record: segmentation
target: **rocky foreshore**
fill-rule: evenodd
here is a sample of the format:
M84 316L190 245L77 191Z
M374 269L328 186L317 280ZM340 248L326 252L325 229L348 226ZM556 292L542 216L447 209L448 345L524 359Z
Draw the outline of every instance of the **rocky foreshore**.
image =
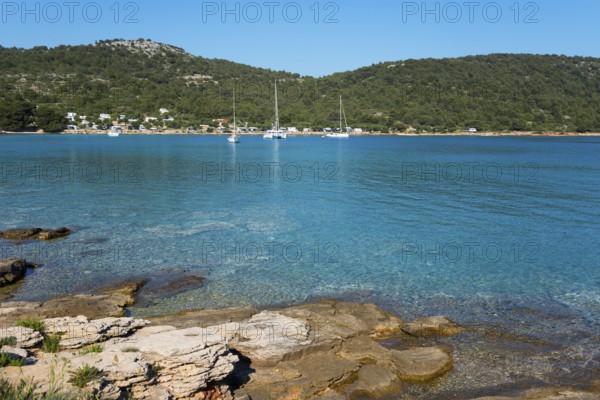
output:
M327 301L262 311L251 308L232 308L220 310L198 310L147 319L125 318L126 308L134 303L140 283L134 282L100 294L71 296L42 303L26 302L0 302L0 315L2 352L23 365L3 367L0 371L3 378L16 385L24 379L42 394L59 389L71 393L86 393L102 399L254 399L329 399L406 398L406 389L415 385L431 385L448 374L456 363L451 346L439 343L439 338L461 336L465 328L445 317L426 317L407 322L373 304ZM504 400L508 399L583 400L600 398L600 382L596 382L596 391L549 387L527 390L510 397L451 397L469 399ZM90 378L81 382L82 371L94 371Z

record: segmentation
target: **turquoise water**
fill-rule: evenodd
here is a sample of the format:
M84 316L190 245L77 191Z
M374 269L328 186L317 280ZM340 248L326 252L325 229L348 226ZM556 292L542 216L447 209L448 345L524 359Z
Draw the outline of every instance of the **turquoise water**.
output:
M457 306L506 299L524 304L560 304L594 321L600 306L600 195L600 138L357 137L342 141L300 137L278 142L250 136L237 146L227 144L224 137L176 136L74 136L0 135L1 190L0 229L31 226L75 228L67 239L49 243L2 243L2 258L18 255L43 263L16 292L15 300L33 300L91 289L103 283L177 269L188 270L208 278L203 288L162 300L148 310L133 309L134 315L193 308L244 305L264 306L305 301L322 297L347 297L418 309L437 304L442 313L446 307L456 314Z

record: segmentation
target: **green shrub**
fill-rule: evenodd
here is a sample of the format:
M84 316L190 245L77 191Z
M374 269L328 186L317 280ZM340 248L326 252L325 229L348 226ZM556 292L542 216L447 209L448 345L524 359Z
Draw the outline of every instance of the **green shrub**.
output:
M69 382L75 386L82 389L83 388L92 381L100 379L103 375L102 371L94 367L90 367L89 365L85 364L83 367L79 368L71 378Z
M60 350L60 343L61 339L60 335L49 335L44 337L43 348L43 350L47 353L58 353Z
M0 339L0 347L7 346L16 346L17 342L17 341L16 337L10 336L8 337L7 337Z
M121 350L121 351L126 353L129 352L139 352L139 349L135 347L126 347Z
M22 359L15 359L9 356L8 354L4 353L0 353L0 368L6 367L9 366L15 367L19 367L24 365L24 363Z
M82 349L80 352L81 355L84 355L92 353L101 353L103 350L104 346L101 344L92 344Z
M17 385L13 385L12 383L5 379L0 379L0 398L4 400L34 400L35 398L34 394L35 388L30 382L23 380Z
M38 319L32 318L24 318L26 319L21 319L17 321L16 325L20 327L28 328L38 332L42 334L43 336L45 333L45 329L44 322Z

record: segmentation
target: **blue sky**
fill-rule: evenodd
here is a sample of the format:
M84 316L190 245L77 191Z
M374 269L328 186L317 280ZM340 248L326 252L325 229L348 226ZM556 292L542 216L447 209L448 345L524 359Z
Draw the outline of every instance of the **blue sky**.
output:
M7 47L31 47L36 45L87 44L103 39L120 38L132 39L147 38L181 47L195 55L211 58L221 58L256 66L317 76L349 70L383 61L393 61L411 58L435 58L504 52L579 55L600 57L600 3L596 0L483 1L460 0L456 1L346 0L333 1L303 0L212 1L156 0L35 1L0 1L0 45Z

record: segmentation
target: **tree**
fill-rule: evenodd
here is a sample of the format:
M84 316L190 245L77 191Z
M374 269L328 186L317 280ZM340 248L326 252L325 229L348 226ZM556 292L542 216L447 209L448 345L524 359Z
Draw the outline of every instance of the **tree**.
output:
M33 108L31 104L21 99L14 99L12 100L0 100L0 130L13 131L21 131L27 128L31 122L33 114Z
M35 117L35 121L38 127L47 133L51 133L63 131L66 127L68 123L67 118L66 120L64 112L52 107L46 106L39 106L35 111L34 115Z

